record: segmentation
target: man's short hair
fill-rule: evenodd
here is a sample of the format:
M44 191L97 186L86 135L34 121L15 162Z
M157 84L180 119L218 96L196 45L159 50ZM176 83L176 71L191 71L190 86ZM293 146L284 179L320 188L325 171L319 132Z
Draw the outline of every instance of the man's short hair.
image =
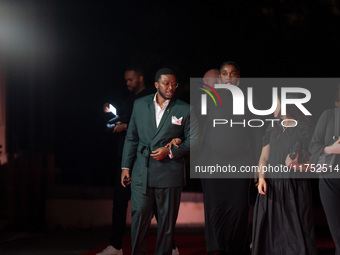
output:
M135 64L131 64L133 65L128 65L130 66L126 67L125 71L134 71L137 75L145 77L144 76L144 72L143 68L139 65Z
M159 82L158 81L161 77L161 75L175 75L174 71L172 69L168 68L163 68L159 69L156 73L155 78L155 82Z
M219 71L221 72L221 69L226 65L231 65L235 67L237 70L239 74L240 72L240 68L238 64L236 62L232 61L227 61L223 63L220 67Z

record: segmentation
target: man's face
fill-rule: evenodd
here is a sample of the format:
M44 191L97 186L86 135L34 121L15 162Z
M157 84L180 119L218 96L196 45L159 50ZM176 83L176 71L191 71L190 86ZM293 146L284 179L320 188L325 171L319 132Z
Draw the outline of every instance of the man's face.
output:
M133 92L137 90L140 85L140 82L141 76L139 76L136 72L132 70L129 70L125 72L125 78L127 87L130 92Z
M224 84L238 85L238 81L240 77L239 72L233 65L227 65L223 66L220 72L221 83Z
M166 100L171 99L173 96L177 87L177 83L176 78L174 75L161 75L160 80L159 78L158 82L155 82L155 86L160 96Z

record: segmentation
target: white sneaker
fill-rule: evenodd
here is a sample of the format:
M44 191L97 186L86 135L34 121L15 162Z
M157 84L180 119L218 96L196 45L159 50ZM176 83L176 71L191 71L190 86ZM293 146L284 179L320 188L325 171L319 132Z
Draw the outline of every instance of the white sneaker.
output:
M177 246L176 248L172 250L172 255L179 255L179 252Z
M123 253L122 249L118 250L116 249L111 245L108 246L102 251L96 254L97 255L123 255Z

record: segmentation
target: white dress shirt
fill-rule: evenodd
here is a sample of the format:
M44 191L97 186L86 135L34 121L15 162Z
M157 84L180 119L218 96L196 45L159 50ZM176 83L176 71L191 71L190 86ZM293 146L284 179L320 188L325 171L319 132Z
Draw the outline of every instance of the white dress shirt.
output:
M158 127L160 122L164 113L164 112L170 101L171 100L166 100L162 105L161 107L157 102L156 98L158 93L156 93L153 100L155 108L156 125L158 129ZM168 155L172 160L173 156L171 149L169 149L169 153Z
M153 100L155 108L156 125L158 129L158 127L160 122L166 108L170 101L171 100L166 100L162 105L161 107L157 102L156 97L157 97L157 93L156 93Z

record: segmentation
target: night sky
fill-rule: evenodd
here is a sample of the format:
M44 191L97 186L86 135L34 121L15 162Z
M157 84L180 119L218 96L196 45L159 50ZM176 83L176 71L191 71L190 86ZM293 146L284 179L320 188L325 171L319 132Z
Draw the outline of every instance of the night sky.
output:
M102 105L109 101L119 106L127 92L124 81L124 68L131 63L139 63L145 67L147 85L152 89L154 73L160 68L166 66L173 68L177 72L180 87L176 93L185 100L189 100L187 91L191 77L201 77L209 68L218 68L224 61L233 60L239 63L242 77L339 77L340 6L334 1L299 1L299 5L294 0L270 1L197 1L168 1L153 3L146 1L74 1L31 1L30 9L34 11L34 26L43 26L49 35L49 39L43 38L42 44L52 46L36 56L33 52L30 61L36 63L34 68L30 68L28 63L21 65L10 63L7 69L7 83L9 87L9 106L11 114L10 121L11 128L10 137L12 151L31 150L30 144L35 142L38 152L44 136L36 135L42 133L51 137L48 147L55 153L57 167L61 169L63 182L94 184L110 184L111 173L109 157L115 152L114 145L115 139L105 133L103 120ZM47 70L39 68L47 61L39 61L41 54L50 56L52 64ZM18 104L29 108L30 116L24 115L18 120L22 114L18 109ZM27 121L29 131L19 126ZM27 132L34 133L34 138L27 138ZM47 118L53 125L43 124ZM24 84L31 84L31 90L26 88ZM326 87L320 93L329 93ZM44 107L48 109L47 113L40 110ZM33 126L32 117L35 121Z

